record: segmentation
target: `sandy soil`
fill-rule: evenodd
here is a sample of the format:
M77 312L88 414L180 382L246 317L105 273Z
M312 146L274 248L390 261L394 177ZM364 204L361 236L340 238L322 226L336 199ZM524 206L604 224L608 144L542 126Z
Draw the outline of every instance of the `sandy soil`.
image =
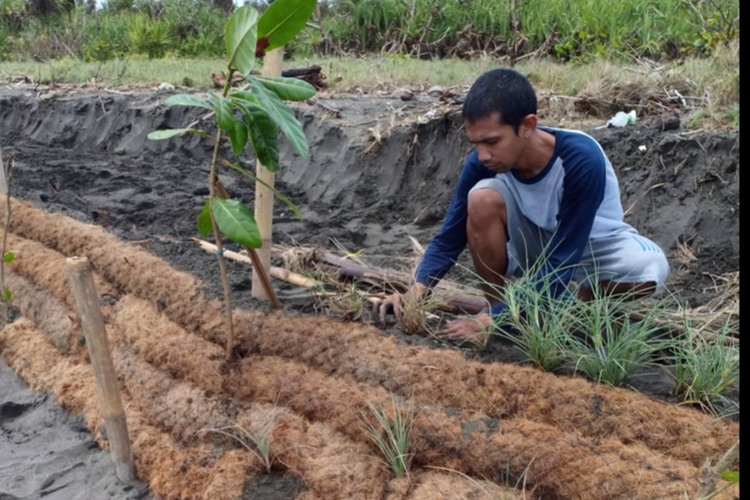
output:
M48 395L30 390L27 384L0 359L0 500L29 500L43 498L53 500L89 500L98 499L127 500L157 500L143 483L137 481L132 485L127 486L120 484L115 476L109 453L100 449L95 442L80 416L74 416L54 403Z
M205 281L209 295L218 296L221 292L215 259L199 250L189 238L197 235L194 222L207 194L208 159L212 145L196 137L160 142L147 142L146 135L154 129L182 127L200 115L182 108L162 109L163 95L81 94L41 100L23 90L0 94L0 135L5 155L16 154L12 193L45 209L104 226L128 241L142 241L143 247ZM436 231L449 201L462 161L469 149L454 108L428 99L404 103L396 98L331 99L324 104L341 112L339 119L316 107L300 104L296 112L304 125L312 153L306 159L299 158L284 144L281 167L275 185L301 207L304 217L300 222L277 200L273 235L279 243L331 246L334 239L350 250L364 249L364 259L374 263L407 263L411 257L410 234L425 245ZM739 133L722 134L659 132L640 126L621 130L587 130L602 143L617 170L628 221L667 250L673 269L671 284L694 306L710 299L711 276L739 270ZM0 369L0 424L4 435L0 450L0 498L37 498L64 483L81 496L66 496L64 488L48 498L98 498L92 492L107 492L101 498L148 498L140 487L125 492L114 484L104 454L95 449L81 424L40 395L29 392L4 365ZM235 306L250 308L266 307L249 298L249 272L239 264L229 263ZM668 373L650 374L632 379L631 384L649 395L670 400L671 384ZM289 310L312 312L315 304L306 292L276 283L281 299ZM233 195L253 205L253 182L227 171L221 179ZM487 353L465 352L486 361L518 359L510 347L497 344ZM404 336L390 325L383 332L407 343L439 347L428 339ZM677 259L677 242L687 243L696 258L686 263ZM264 486L272 490L297 487L273 482ZM49 462L48 449L66 459ZM254 168L253 158L244 158L247 167ZM456 271L451 276L467 279L466 274Z

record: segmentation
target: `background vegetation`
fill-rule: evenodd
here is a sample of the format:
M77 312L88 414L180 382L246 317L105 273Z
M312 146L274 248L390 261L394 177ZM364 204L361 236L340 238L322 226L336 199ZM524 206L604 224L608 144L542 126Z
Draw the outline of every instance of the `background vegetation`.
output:
M562 62L574 59L647 57L661 60L711 54L716 47L739 37L739 0L619 0L613 3L594 0L516 0L515 17L511 12L511 0L321 0L312 22L289 48L291 54L302 56L353 55L392 53L421 58L472 58L481 55L547 55ZM47 60L67 57L87 61L99 61L136 56L153 59L167 56L188 57L216 57L222 55L222 28L233 6L230 0L108 0L99 6L92 0L0 0L0 61ZM263 0L251 0L256 7L264 9L269 3Z

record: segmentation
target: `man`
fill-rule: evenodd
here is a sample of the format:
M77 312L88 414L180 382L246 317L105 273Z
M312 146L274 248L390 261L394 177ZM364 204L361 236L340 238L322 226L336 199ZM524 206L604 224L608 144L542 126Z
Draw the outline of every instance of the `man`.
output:
M496 69L481 75L469 91L463 106L463 118L468 139L475 148L464 164L446 217L439 233L430 243L417 270L415 282L406 295L413 299L429 291L452 267L468 243L476 272L485 283L483 289L490 307L475 317L451 322L438 334L447 339L480 342L505 308L501 293L505 278L518 278L531 269L536 269L534 278L549 284L549 293L556 298L564 294L571 279L579 284L579 299L590 299L595 284L614 294L628 293L635 297L648 296L663 286L670 270L663 251L625 222L618 184L613 168L600 145L591 137L582 132L537 126L537 101L533 88L523 75L508 69ZM396 293L375 306L382 321L391 309L400 317L404 298Z

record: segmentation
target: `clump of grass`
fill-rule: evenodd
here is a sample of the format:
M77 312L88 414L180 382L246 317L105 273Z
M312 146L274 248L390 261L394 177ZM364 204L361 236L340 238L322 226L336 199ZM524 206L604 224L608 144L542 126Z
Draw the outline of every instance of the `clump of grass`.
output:
M537 291L528 281L508 281L505 286L504 299L509 309L498 318L499 327L497 335L511 342L531 361L545 371L554 372L561 368L565 360L564 344L566 331L572 310L571 304L564 300L551 300L542 292Z
M271 474L273 462L270 451L270 446L266 436L253 433L245 429L238 424L226 427L215 429L207 429L207 432L214 432L228 437L236 441L249 451L258 457L259 460L263 463L267 473Z
M396 477L402 477L408 475L413 455L411 448L410 435L411 427L417 415L411 407L405 408L393 401L392 406L392 420L382 406L368 402L368 407L375 420L375 424L367 423L365 433L376 445L382 454L385 460L392 470Z
M547 274L541 278L536 277L545 264L541 258L518 280L507 280L502 293L507 309L497 320L498 334L512 343L530 360L544 370L553 372L568 366L576 373L580 373L597 382L615 386L620 385L639 368L651 364L654 354L667 347L666 341L657 338L664 325L658 320L662 307L658 304L640 315L637 321L630 318L628 304L634 297L628 294L612 295L594 287L592 300L580 301L567 291L554 300L552 274ZM599 282L594 275L590 282ZM563 266L558 272L564 272L567 267Z
M588 302L578 301L575 313L570 315L572 320L567 332L564 350L567 361L573 365L574 372L583 374L591 380L613 386L622 385L628 377L640 368L655 364L654 355L668 346L668 341L658 338L664 327L659 320L661 309L658 305L647 309L637 320L631 317L626 302L631 301L627 294L616 297L609 294L596 292L594 298Z
M527 358L545 371L554 372L563 366L565 359L564 345L567 329L571 321L571 316L574 312L574 303L566 293L559 299L553 299L553 283L551 274L537 278L545 263L543 259L539 259L528 269L523 277L517 280L507 279L501 290L496 290L496 295L501 296L507 308L496 320L497 335L509 341L519 349Z
M416 294L405 294L402 299L401 306L401 315L396 316L398 325L406 334L426 334L431 335L435 333L429 324L428 319L437 309L441 299L439 294L434 291L432 293Z
M710 340L702 335L687 322L686 337L674 345L674 358L676 386L676 392L681 395L686 403L698 405L714 414L718 414L720 405L726 408L728 401L724 395L726 391L739 383L739 373L740 363L739 348L735 346L726 346L724 340L729 335L730 321L726 320L727 331Z
M550 0L546 2L516 2L514 12L519 22L520 53L538 51L564 59L580 57L626 53L652 57L677 57L687 52L702 52L739 35L739 2L735 0L716 2L677 2L669 0L621 0L615 4L580 0ZM507 54L514 35L510 22L511 3L492 0L475 0L471 2L420 0L405 2L398 0L384 0L372 1L351 0L332 4L322 10L322 30L308 29L299 44L306 42L308 47L294 46L297 50L310 52L312 43L326 51L374 52L439 57L447 55L464 56L479 52L495 55Z
M360 322L365 320L368 316L368 311L366 295L357 289L356 283L337 283L337 287L338 291L333 293L324 295L325 304L330 315L343 321L350 322Z

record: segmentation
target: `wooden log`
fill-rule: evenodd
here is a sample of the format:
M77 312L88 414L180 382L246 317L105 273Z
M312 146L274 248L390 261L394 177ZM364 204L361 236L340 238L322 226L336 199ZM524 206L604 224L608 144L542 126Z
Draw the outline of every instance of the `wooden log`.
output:
M281 76L286 77L294 78L298 78L311 75L317 75L321 73L321 67L318 65L314 65L309 67L288 69L282 71Z
M410 287L411 279L409 275L396 271L384 269L367 267L327 254L324 257L325 262L318 264L321 269L336 275L340 278L344 277L365 282L374 286L382 287L391 292L404 292ZM488 306L486 302L481 296L455 295L447 297L445 303L441 304L440 309L455 314L463 314L474 315L479 313Z
M123 483L127 484L133 481L133 458L126 419L119 390L119 383L114 369L102 314L99 303L99 297L94 283L92 269L88 259L75 257L66 259L66 268L70 281L96 381L96 388L100 403L110 449L110 454L114 464L116 477Z
M476 314L486 307L484 300L478 297L462 296L457 295L449 298L438 306L438 310L455 314ZM272 266L270 269L270 275L275 278L279 279L304 288L315 288L320 285L317 281L279 267ZM234 252L225 250L224 255L226 258L253 265L252 260L247 256ZM212 254L216 252L216 246L208 242L195 238L191 238L207 253ZM373 302L377 302L378 298L373 294L367 300ZM340 269L335 267L334 271Z
M325 77L321 72L320 66L315 65L307 68L291 69L282 71L281 76L286 77L295 78L306 82L313 86L317 90L321 90L327 87L325 81Z
M303 288L317 288L319 285L317 281L299 274L274 266L270 266L269 273L271 277L284 281ZM224 250L224 256L229 259L245 263L253 267L253 260L249 257L239 253L227 250ZM217 251L217 247L210 243L196 238L192 238L206 253L213 254Z
M256 174L258 181L256 180L254 213L263 244L257 251L258 263L264 270L269 271L270 267L272 239L273 208L274 194L267 186L273 187L275 176L258 160L256 166ZM282 71L283 47L271 51L264 56L263 70L264 76L280 76ZM270 300L263 287L263 281L259 272L254 272L252 276L251 294L255 298L262 300Z

